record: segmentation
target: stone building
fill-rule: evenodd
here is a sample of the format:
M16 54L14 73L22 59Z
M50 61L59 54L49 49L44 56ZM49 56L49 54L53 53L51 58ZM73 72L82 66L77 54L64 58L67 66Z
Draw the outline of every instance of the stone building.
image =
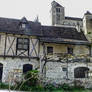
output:
M79 18L67 17L65 17L64 11L64 7L57 3L58 2L53 1L52 4L51 12L52 16L52 26L40 25L42 24L37 21L33 22L27 20L24 16L21 20L17 19L1 18L0 19L0 80L3 82L9 82L9 77L11 77L12 81L15 82L16 80L21 78L22 74L26 73L27 71L35 69L41 71L39 72L45 76L45 78L46 78L55 80L53 81L55 82L59 82L63 81L67 79L71 80L78 79L83 79L88 78L92 75L91 70L92 72L92 66L91 57L92 53L91 46L91 20L92 14L88 12L85 14L83 19Z

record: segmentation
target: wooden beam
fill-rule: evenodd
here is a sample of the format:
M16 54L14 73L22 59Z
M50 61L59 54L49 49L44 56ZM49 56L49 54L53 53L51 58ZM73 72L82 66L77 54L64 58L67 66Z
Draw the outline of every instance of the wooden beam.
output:
M7 33L5 36L5 40L4 51L4 57L6 55L6 51L7 39Z
M7 55L10 50L11 49L14 56L14 49L13 51L12 46L16 38L14 36L14 38L8 50L7 51ZM8 36L9 44L11 42L9 37Z
M26 51L25 49L24 51L23 51L19 54L17 55L19 56L23 54L24 55L26 56L28 56L24 54Z
M32 52L35 51L36 57L37 55L38 57L37 52L35 48L36 44L37 45L38 40L36 40L35 45L32 40L31 38L32 47L32 51L31 49L30 55L32 55Z
M40 41L39 39L38 46L38 57L40 57Z

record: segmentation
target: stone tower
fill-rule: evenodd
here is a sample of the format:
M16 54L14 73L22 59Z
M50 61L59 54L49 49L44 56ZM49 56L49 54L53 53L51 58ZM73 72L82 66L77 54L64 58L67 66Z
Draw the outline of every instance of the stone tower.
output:
M85 34L88 39L88 40L92 42L92 12L91 14L88 10L84 15L83 20L83 29Z
M60 5L60 4L55 1L54 0L51 4L51 19L52 25L61 25L63 20L65 19L64 8L64 7Z

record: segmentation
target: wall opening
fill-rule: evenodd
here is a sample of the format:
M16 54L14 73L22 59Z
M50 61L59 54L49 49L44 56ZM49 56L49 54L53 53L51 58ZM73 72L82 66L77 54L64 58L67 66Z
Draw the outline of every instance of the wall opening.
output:
M23 67L23 73L27 73L29 71L33 69L33 65L29 64L24 64Z
M2 81L2 77L3 71L3 64L0 63L0 81Z
M74 69L74 78L87 78L88 77L87 73L89 70L89 68L85 67L78 67Z

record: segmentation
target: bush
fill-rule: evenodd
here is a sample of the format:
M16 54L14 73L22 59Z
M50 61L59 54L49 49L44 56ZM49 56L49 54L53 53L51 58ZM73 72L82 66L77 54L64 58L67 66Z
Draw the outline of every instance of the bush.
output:
M8 89L9 87L9 85L1 82L0 85L0 89Z
M67 84L64 83L62 86L63 89L66 90L71 90L71 87Z
M25 83L26 84L30 86L36 86L38 83L38 71L36 70L31 70L33 71L29 71L26 73L24 78L26 82ZM26 81L26 80L27 80L28 81Z
M56 90L56 87L52 84L46 84L44 87L45 90Z
M22 91L31 91L33 89L29 86L24 84L21 88Z

